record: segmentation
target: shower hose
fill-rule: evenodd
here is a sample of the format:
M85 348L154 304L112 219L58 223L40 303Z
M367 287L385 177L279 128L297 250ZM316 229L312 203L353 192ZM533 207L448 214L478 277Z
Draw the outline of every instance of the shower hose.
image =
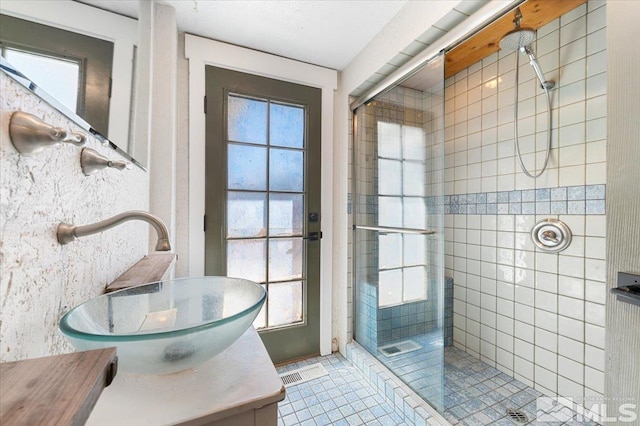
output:
M541 170L537 174L529 172L525 166L521 154L518 133L518 104L519 82L519 60L520 50L516 49L515 84L514 120L514 137L518 161L523 172L527 176L531 178L537 178L542 175L546 168L547 167L550 154L552 135L551 126L552 122L551 115L551 102L549 89L545 83L541 82L541 86L545 92L547 103L547 148L544 163ZM535 140L534 143L534 156L536 151L535 148Z

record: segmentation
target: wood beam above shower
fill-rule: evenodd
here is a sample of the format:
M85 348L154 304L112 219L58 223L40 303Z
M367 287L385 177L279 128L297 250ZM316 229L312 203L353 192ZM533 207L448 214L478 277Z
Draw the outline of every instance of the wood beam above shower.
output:
M499 41L505 34L514 29L513 18L515 14L511 11L490 24L445 54L445 78L452 76L499 50ZM522 15L521 27L537 29L586 2L588 0L529 0L519 5Z

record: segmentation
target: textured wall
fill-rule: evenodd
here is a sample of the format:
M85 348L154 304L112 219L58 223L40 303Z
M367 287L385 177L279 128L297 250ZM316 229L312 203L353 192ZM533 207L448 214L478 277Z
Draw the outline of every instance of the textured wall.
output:
M18 109L31 113L56 126L73 129L76 125L0 71L0 210L0 361L9 361L68 352L72 350L57 330L58 319L70 308L103 292L104 287L146 254L149 225L139 222L129 222L101 234L87 237L66 246L57 244L55 230L58 223L64 221L80 225L94 222L127 210L148 208L148 178L146 172L136 167L123 171L108 170L86 178L79 167L80 149L72 146L58 146L26 157L18 155L10 141L8 129L11 114ZM90 137L86 145L112 158L118 155Z
M609 57L608 68L609 115L607 157L611 165L607 177L607 233L608 237L607 252L607 288L616 287L617 271L640 274L640 166L640 147L639 143L640 127L640 81L638 77L640 70L640 29L636 19L640 14L640 2L624 2L612 1L607 4L608 38L607 49ZM640 424L640 307L619 301L609 293L607 299L605 394L610 416L619 417L618 408L619 403L635 403L638 417L635 422L620 422L615 424Z
M537 30L533 46L547 79L555 80L557 85L553 92L553 147L548 169L536 180L524 176L516 160L513 137L514 121L515 53L501 51L464 70L446 81L445 179L446 191L446 268L454 277L454 345L547 394L575 398L577 403L604 394L605 261L605 193L607 156L606 31L606 7L603 2L590 1ZM531 169L541 166L547 137L546 101L528 61L521 54L518 114L520 140L525 164ZM560 218L568 224L574 235L571 246L559 254L541 251L533 245L529 234L534 224L545 217Z

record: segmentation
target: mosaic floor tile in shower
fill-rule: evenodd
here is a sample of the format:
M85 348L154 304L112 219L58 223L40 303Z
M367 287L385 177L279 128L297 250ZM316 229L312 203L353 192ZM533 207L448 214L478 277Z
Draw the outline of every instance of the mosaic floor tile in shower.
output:
M536 401L542 394L500 371L452 346L445 348L443 361L441 353L441 338L438 333L429 333L408 338L422 347L421 349L391 357L385 357L380 351L375 357L407 384L421 397L444 410L444 417L454 425L517 425L536 424ZM513 410L525 416L517 421L507 414L507 410ZM593 422L574 423L569 422L565 424L578 424L593 425L598 424ZM566 422L552 422L545 425L560 425ZM440 371L444 360L444 374ZM568 409L571 417L576 414Z
M278 406L278 426L302 425L307 426L338 425L400 425L405 424L403 420L394 410L361 375L345 358L338 354L314 358L295 363L285 365L277 368L279 374L319 362L328 370L329 375L297 385L287 387L286 398Z
M500 371L454 347L447 347L445 351L445 417L454 425L549 425L597 425L598 423L587 421L575 422L577 421L541 422L536 421L537 407L536 400L544 395ZM562 406L564 418L577 418L572 410ZM506 410L513 410L526 417L521 417L518 422L508 415Z

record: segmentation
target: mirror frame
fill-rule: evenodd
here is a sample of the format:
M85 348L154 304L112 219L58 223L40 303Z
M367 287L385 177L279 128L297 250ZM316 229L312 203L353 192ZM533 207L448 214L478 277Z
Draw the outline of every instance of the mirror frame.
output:
M122 53L133 49L134 54L139 42L140 28L134 33L129 32L125 39L109 38L113 21L118 22L119 18L136 21L130 18L111 12L105 11L86 4L65 0L54 2L49 2L36 10L26 2L6 0L0 6L0 13L65 30L114 42L119 46L118 60L123 61ZM131 74L128 81L122 81L126 85L130 85L129 95L127 99L122 98L126 91L119 93L117 99L112 97L110 111L120 116L126 109L128 126L131 132L125 140L115 141L112 134L112 139L94 129L89 122L63 105L3 57L0 69L16 81L46 102L76 124L83 130L95 137L105 145L110 147L127 160L146 171L148 167L144 164L148 159L148 145L136 147L137 143L134 112L137 107L136 94L137 67L134 63L132 69L135 74ZM95 17L100 16L106 19L101 19L102 23L83 23L77 16ZM63 7L66 3L73 8L69 9ZM102 14L114 15L113 18L103 16ZM114 62L116 59L116 50L114 50ZM125 109L123 102L128 105Z

